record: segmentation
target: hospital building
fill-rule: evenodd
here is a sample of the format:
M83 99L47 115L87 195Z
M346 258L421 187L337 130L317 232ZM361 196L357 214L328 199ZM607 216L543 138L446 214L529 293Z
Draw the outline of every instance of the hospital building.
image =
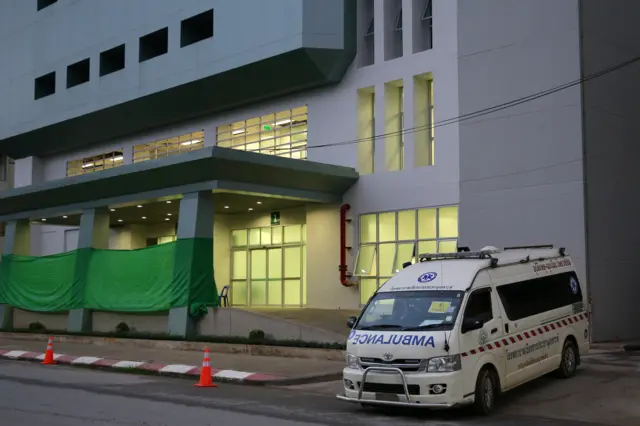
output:
M358 311L384 282L418 253L456 251L458 247L549 245L567 248L591 297L593 339L601 341L638 338L640 275L636 260L640 203L635 201L640 173L635 115L640 65L635 63L640 5L636 1L555 0L6 0L0 3L0 286L0 326L22 330L37 321L52 330L109 331L122 321L146 331L179 335L232 333L234 320L248 330L261 328L262 315L289 325L306 315L321 318L304 330L321 327L322 318Z

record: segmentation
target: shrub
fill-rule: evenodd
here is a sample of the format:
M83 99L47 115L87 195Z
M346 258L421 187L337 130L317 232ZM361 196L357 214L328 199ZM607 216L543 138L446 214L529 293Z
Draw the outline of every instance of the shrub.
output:
M29 331L33 333L37 333L39 334L48 332L45 326L41 323L36 321L29 324Z
M260 341L264 340L266 336L264 331L259 329L253 329L249 334L249 340L252 341Z
M115 331L118 334L126 334L130 332L131 330L129 326L124 322L121 322L116 326Z

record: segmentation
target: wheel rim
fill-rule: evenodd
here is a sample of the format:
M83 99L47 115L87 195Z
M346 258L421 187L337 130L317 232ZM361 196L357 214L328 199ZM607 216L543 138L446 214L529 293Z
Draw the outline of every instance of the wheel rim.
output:
M566 348L566 349L564 357L564 360L567 371L572 372L575 367L575 353L572 347L570 346Z
M493 407L493 394L494 396L493 389L493 384L492 380L490 376L485 377L484 386L484 394L485 406L489 409Z

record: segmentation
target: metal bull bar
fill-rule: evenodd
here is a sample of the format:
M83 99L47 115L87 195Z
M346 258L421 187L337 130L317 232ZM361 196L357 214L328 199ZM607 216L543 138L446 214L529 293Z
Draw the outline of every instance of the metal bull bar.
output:
M359 387L358 397L358 401L362 400L361 399L364 387L368 374L373 371L392 373L395 373L401 376L403 388L407 403L411 402L406 379L404 372L401 369L393 367L380 367L374 366L366 368L363 374L361 383Z

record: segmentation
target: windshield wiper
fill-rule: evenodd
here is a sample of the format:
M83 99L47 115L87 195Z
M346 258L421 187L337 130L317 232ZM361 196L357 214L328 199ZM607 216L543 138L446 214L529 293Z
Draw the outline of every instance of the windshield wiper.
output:
M361 327L360 330L374 330L391 329L395 329L402 330L403 326L399 325L389 324L380 324L378 325L374 325Z
M431 324L427 324L419 326L403 328L403 331L416 331L430 329L437 328L445 326L450 326L454 324L450 323L446 322L446 323Z

